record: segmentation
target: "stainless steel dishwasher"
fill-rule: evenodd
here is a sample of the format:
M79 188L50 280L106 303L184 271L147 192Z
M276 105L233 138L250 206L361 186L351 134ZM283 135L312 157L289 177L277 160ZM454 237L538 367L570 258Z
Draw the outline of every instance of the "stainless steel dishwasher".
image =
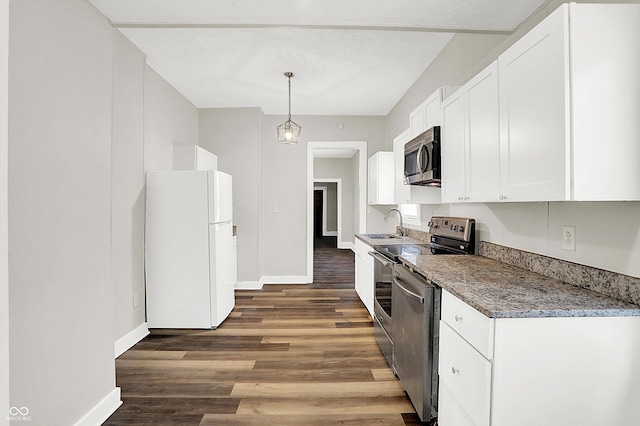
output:
M437 419L438 407L438 349L441 289L402 264L394 264L393 269L392 298L394 349L394 368L406 391L418 415L423 422L432 422Z

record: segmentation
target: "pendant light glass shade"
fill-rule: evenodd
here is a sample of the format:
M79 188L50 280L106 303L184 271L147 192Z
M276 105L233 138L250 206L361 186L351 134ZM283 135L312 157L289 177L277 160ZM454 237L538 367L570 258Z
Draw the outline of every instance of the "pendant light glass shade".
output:
M291 120L291 78L295 75L291 72L285 72L284 75L288 78L289 96L289 108L288 119L282 124L277 127L278 137L278 142L284 144L294 144L298 142L299 137L301 130L301 126Z

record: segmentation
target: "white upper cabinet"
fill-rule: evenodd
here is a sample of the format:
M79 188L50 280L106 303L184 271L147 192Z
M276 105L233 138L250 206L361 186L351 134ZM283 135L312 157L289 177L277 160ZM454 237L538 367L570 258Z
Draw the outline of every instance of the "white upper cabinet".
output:
M640 200L640 78L640 4L570 4L571 73L572 112L573 199L582 201L597 200Z
M443 102L442 151L443 182L442 195L443 202L490 202L499 200L500 158L498 84L498 69L497 60L491 64Z
M393 152L384 152L380 151L371 156L368 160L368 204L395 204L394 194L395 188L395 161Z
M500 133L499 120L498 77L498 63L495 61L467 83L464 87L465 105L466 143L465 147L466 165L466 200L474 202L490 202L499 200L500 186Z
M640 200L640 169L637 165L640 154L640 52L637 43L640 38L640 4L578 4L572 3L562 5L499 57L501 199L508 201L554 201L558 200L595 201Z
M442 142L441 147L442 177L442 202L456 202L463 201L466 196L466 165L465 146L466 142L465 133L465 114L463 94L463 88L461 88L444 101L442 108L443 124L441 131Z
M566 200L569 196L568 162L569 154L566 145L569 134L569 88L567 81L569 68L568 59L568 32L565 24L568 18L568 9L562 6L524 36L499 57L499 72L501 147L501 197L509 201L549 201Z
M406 204L411 203L411 186L404 183L404 146L411 138L411 129L407 129L395 138L394 139L394 154L395 172L394 176L395 196L395 204Z

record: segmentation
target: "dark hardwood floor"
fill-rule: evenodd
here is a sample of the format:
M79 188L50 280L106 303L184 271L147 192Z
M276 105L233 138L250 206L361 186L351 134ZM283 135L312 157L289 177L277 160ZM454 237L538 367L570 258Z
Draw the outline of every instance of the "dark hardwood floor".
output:
M402 425L421 424L399 382L395 377L375 343L371 319L354 291L354 256L351 251L318 246L315 250L314 283L309 285L267 285L260 291L236 291L236 306L228 319L216 330L156 330L116 360L116 381L122 392L123 405L107 420L106 425Z

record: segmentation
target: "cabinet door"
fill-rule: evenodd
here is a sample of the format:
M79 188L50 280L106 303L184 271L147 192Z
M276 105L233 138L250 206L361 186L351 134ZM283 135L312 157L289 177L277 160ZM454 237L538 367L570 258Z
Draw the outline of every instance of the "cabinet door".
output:
M368 193L368 204L395 204L394 194L395 190L395 181L394 153L380 151L369 158L368 163L369 168L368 173L369 188Z
M426 130L424 113L423 104L421 104L415 109L410 113L410 138L413 138L424 132Z
M573 161L573 201L590 201L640 200L640 169L637 164L640 159L640 50L638 43L640 39L640 4L578 4L570 3L571 23L572 111Z
M568 188L570 181L567 174L570 170L567 166L569 131L568 108L569 94L567 81L568 77L568 9L561 6L499 57L499 72L501 167L501 192L507 201L546 201L565 200L570 194Z
M463 93L463 88L452 95L444 102L442 107L443 125L441 131L442 142L441 146L442 166L442 202L456 202L463 201L466 196L466 189L465 185L466 177L465 146L465 123Z
M441 320L440 324L439 371L439 389L443 390L439 395L439 422L442 426L465 424L480 426L489 426L491 401L491 363L480 354L445 323Z
M466 199L475 202L490 202L499 200L500 190L500 145L498 79L498 64L495 60L491 65L478 74L464 86L465 98L466 147L465 151L466 157ZM445 122L445 131L447 126Z
M368 204L378 204L378 199L377 195L378 193L378 181L377 177L378 171L378 166L377 159L374 155L368 159Z
M395 181L394 179L395 187L395 204L402 204L411 203L411 186L404 183L404 146L411 138L410 129L407 129L395 138L394 139L394 145Z
M356 238L355 247L355 288L358 295L372 317L373 317L374 287L373 258L367 254L372 250L369 246Z
M434 126L440 126L442 123L442 116L441 107L443 96L442 89L439 89L435 92L424 101L422 105L424 120L424 131Z

